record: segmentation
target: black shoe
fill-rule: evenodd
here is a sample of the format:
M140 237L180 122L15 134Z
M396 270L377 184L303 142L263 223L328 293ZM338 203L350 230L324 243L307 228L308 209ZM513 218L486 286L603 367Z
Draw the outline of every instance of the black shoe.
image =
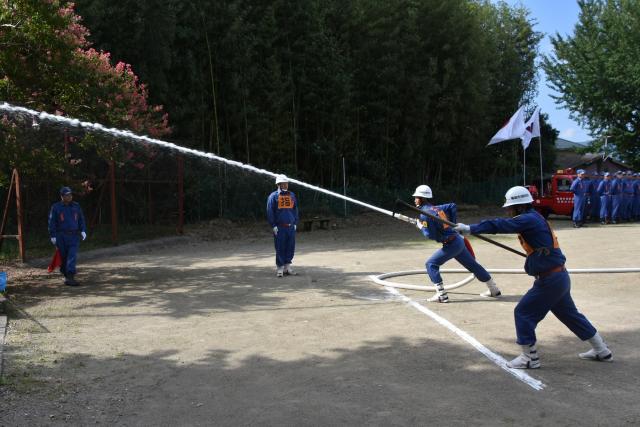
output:
M74 275L67 275L65 281L65 285L70 286L79 286L80 284L74 279Z

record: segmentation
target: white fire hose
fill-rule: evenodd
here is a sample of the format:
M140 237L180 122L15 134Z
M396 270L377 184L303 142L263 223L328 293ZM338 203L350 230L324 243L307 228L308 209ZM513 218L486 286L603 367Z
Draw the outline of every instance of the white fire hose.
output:
M426 270L409 270L386 273L378 275L370 275L369 278L376 283L380 285L396 288L425 291L435 291L435 286L431 285L415 285L393 282L384 280L388 278L422 274L426 274ZM640 268L635 268L624 267L620 268L586 268L566 269L570 274L589 274L634 273L640 273ZM497 268L495 269L487 269L488 273L499 274L525 274L524 269L513 269ZM444 290L452 290L466 285L472 281L475 277L473 274L460 281L444 286ZM467 273L468 270L460 268L453 268L451 269L443 269L439 271L442 273Z

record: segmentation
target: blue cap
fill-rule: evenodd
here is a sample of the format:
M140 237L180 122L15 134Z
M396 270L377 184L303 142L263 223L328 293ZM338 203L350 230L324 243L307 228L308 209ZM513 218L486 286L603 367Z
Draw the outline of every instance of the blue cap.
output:
M586 171L582 169L578 169L577 172L577 174L584 174L585 172Z
M605 178L606 176L610 176L611 175L610 172L605 172L604 174Z
M68 187L65 186L60 189L60 195L62 196L70 194L72 194L72 190Z

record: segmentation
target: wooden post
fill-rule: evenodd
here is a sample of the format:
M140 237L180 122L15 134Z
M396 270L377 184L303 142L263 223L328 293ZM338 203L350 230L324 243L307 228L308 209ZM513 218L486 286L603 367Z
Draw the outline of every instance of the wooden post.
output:
M178 166L177 174L178 188L178 219L177 230L178 234L183 234L184 216L184 160L183 156L179 155L177 156Z
M118 239L118 228L117 209L116 205L115 170L115 163L112 159L109 164L109 179L110 183L111 205L111 218L112 238L112 242L117 245Z
M26 258L25 257L24 232L23 234L23 214L21 202L21 190L20 179L19 174L17 169L13 169L13 174L15 178L16 206L17 214L17 225L19 252L21 261L24 262Z
M17 169L13 169L12 176L2 219L0 226L0 249L4 238L12 237L17 239L18 243L20 260L24 262L26 258L25 253L23 226L23 215L21 203L20 181L19 174ZM15 189L16 201L17 225L17 235L5 235L4 232L8 218L9 207L10 203L11 195Z
M155 220L154 209L154 203L152 191L151 174L150 170L151 166L147 167L147 176L148 206L148 219L149 225L153 225Z

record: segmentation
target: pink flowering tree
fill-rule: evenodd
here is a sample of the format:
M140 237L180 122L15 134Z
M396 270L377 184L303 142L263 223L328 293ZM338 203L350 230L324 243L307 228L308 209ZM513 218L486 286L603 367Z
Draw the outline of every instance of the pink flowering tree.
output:
M0 0L0 101L125 129L157 138L170 134L167 117L162 107L147 104L148 90L135 74L130 65L121 63L112 66L109 53L93 50L87 40L89 32L81 23L81 18L75 14L73 3L57 0ZM22 123L0 116L0 138L4 143L0 155L0 186L6 184L11 168L17 167L25 173L56 174L71 167L82 164L83 158L74 158L73 147L76 143L84 157L96 155L141 169L154 155L151 149L133 150L95 135L84 134L61 137L59 131L39 128L36 123Z

